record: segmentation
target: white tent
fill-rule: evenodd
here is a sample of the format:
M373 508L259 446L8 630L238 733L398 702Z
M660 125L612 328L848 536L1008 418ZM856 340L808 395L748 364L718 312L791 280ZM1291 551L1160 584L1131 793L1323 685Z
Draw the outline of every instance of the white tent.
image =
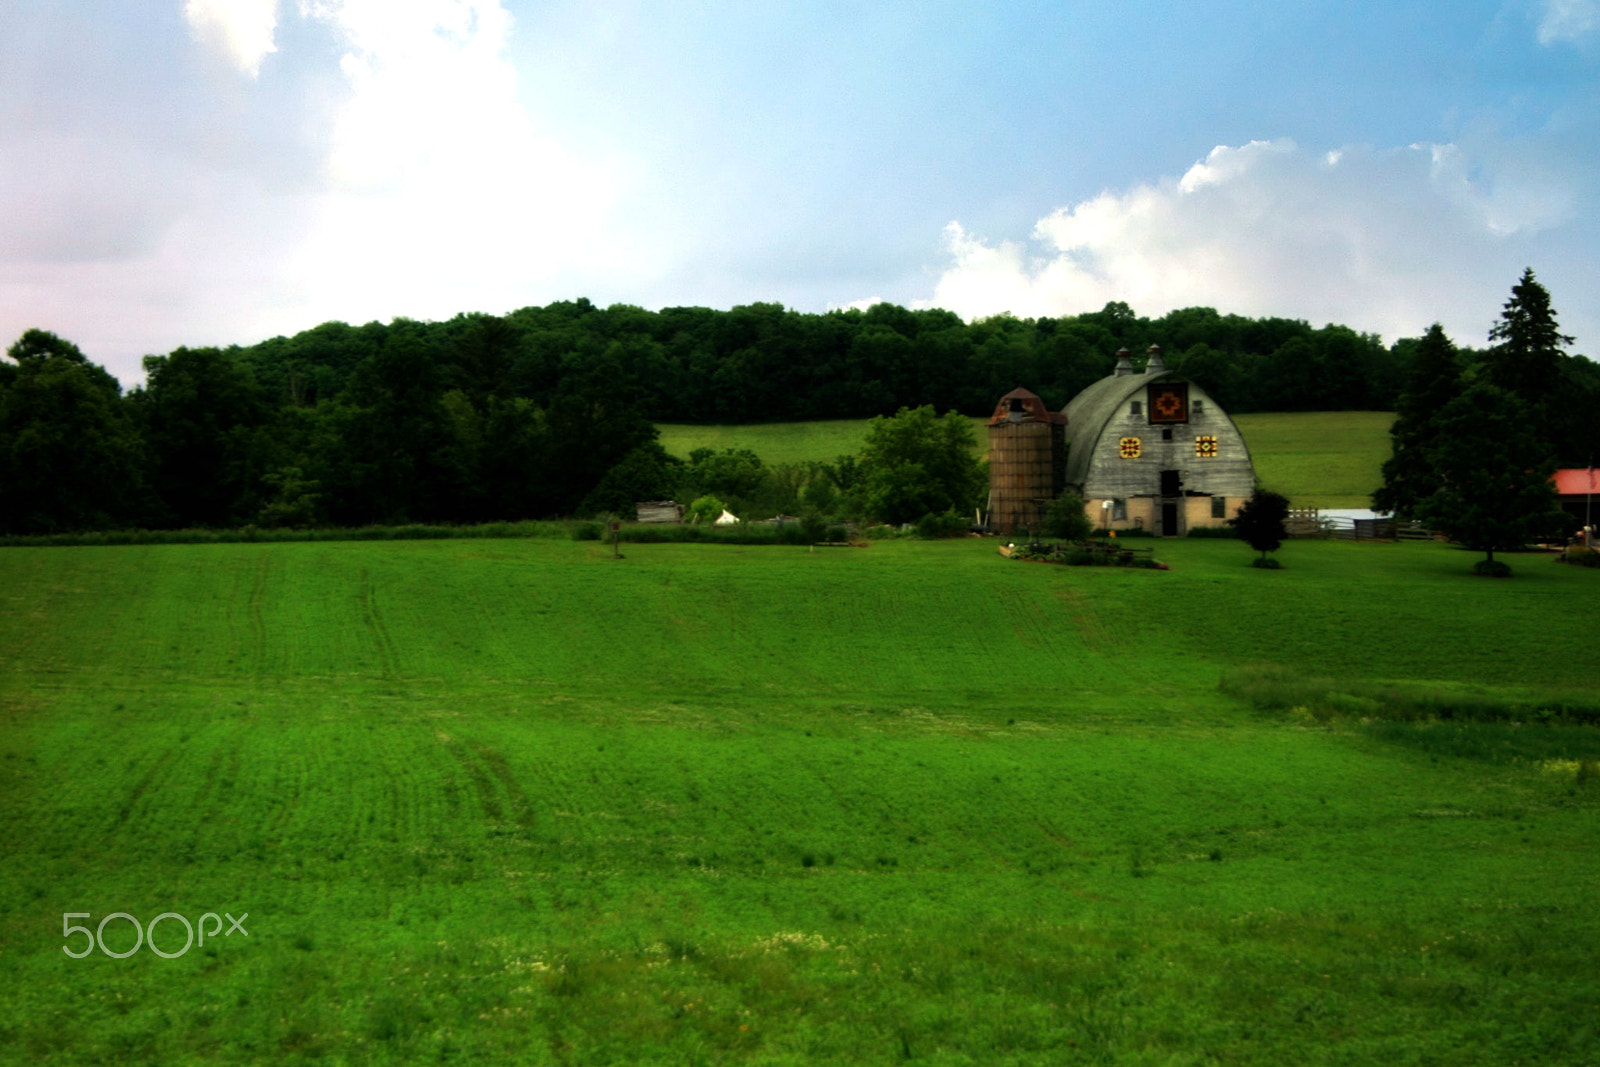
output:
M739 523L741 521L728 510L724 509L721 514L714 522L715 525L730 525Z

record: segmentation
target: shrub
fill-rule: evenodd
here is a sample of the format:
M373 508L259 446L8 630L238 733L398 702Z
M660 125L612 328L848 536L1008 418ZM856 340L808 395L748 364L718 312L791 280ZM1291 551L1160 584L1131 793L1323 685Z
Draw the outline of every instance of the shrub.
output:
M1281 569L1281 564L1277 559L1266 557L1261 557L1252 561L1252 566L1257 568L1266 569Z
M814 511L809 511L802 517L799 526L802 537L803 543L814 543L824 540L834 540L829 534L830 529L822 516Z
M1083 541L1089 538L1093 526L1085 511L1085 504L1081 497L1071 493L1065 493L1051 503L1045 514L1042 525L1042 532L1047 536L1069 541Z
M1557 559L1557 561L1588 567L1600 567L1600 551L1579 545L1574 545L1568 547Z
M1500 560L1486 559L1474 564L1474 573L1480 576L1499 578L1505 578L1510 577L1512 572L1509 565Z
M583 541L597 541L602 539L604 532L603 524L596 522L579 522L572 525L572 536L574 540Z
M1245 503L1234 518L1227 520L1239 538L1246 541L1261 554L1256 564L1263 567L1268 553L1276 550L1287 536L1284 524L1289 508L1287 497L1270 491L1258 489Z
M970 520L954 511L948 511L941 514L927 513L916 523L916 536L925 539L947 538L964 535L970 528Z
M710 524L720 517L725 508L725 504L718 498L708 494L696 498L690 505L685 514L685 522L693 524L705 523Z
M1205 526L1203 527L1191 527L1186 536L1190 538L1216 538L1237 539L1239 533L1231 526Z

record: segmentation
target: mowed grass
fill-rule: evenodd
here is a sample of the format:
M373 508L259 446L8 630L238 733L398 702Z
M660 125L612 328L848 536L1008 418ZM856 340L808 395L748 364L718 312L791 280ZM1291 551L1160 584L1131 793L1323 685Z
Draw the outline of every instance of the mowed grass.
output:
M1469 555L1431 544L1290 543L1281 573L1253 570L1235 542L1161 542L1170 573L1075 569L1001 561L991 541L880 542L865 550L632 544L618 562L597 544L530 540L0 549L0 1059L9 1062L371 1062L499 1058L532 1063L903 1062L1581 1063L1600 1056L1599 786L1563 769L1600 755L1599 730L1494 724L1497 755L1472 748L1471 724L1392 728L1255 712L1218 691L1223 672L1273 663L1321 676L1435 684L1491 693L1592 690L1600 574L1521 556L1511 582L1471 578ZM177 959L63 955L62 914L249 913L247 937L214 938ZM113 952L132 947L132 927L117 919L104 932ZM158 943L180 948L182 927L168 919ZM1539 731L1540 745L1501 742L1513 730Z
M1328 412L1320 413L1267 413L1234 416L1249 446L1259 479L1266 487L1289 496L1296 507L1368 508L1371 494L1381 483L1381 466L1390 453L1389 429L1395 416L1386 412ZM685 458L696 448L749 448L769 463L834 460L838 455L858 453L865 435L867 420L835 420L814 422L700 426L662 423L661 442L670 453ZM980 452L987 449L986 420L976 417L973 421Z

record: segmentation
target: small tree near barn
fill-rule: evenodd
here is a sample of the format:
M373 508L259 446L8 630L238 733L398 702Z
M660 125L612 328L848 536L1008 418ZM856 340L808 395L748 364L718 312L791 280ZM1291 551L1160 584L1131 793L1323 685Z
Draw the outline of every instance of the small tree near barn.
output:
M1287 535L1285 525L1290 503L1283 495L1258 488L1249 500L1242 505L1236 517L1227 521L1234 526L1239 537L1262 554L1253 564L1255 566L1276 569L1279 565L1275 559L1269 561L1267 554L1278 549Z
M1050 504L1043 519L1042 531L1046 536L1072 542L1082 542L1087 540L1093 531L1093 526L1086 512L1083 498L1069 492L1063 494Z
M1495 552L1515 549L1550 532L1564 515L1556 509L1555 489L1550 479L1555 468L1555 458L1537 430L1532 406L1507 391L1481 381L1445 406L1434 421L1438 437L1428 456L1442 483L1440 490L1418 503L1418 518L1469 548L1487 553L1476 567L1477 573L1505 578L1511 568L1493 557Z

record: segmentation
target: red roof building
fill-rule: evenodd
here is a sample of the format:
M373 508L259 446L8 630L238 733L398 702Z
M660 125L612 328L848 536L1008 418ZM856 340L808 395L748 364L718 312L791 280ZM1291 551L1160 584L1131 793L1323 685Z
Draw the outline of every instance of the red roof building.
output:
M1581 497L1592 494L1600 497L1600 468L1571 468L1557 470L1553 478L1559 496L1566 497L1570 496Z
M1579 525L1586 523L1600 523L1600 468L1563 468L1556 471L1552 479L1556 487L1561 509L1573 517Z

